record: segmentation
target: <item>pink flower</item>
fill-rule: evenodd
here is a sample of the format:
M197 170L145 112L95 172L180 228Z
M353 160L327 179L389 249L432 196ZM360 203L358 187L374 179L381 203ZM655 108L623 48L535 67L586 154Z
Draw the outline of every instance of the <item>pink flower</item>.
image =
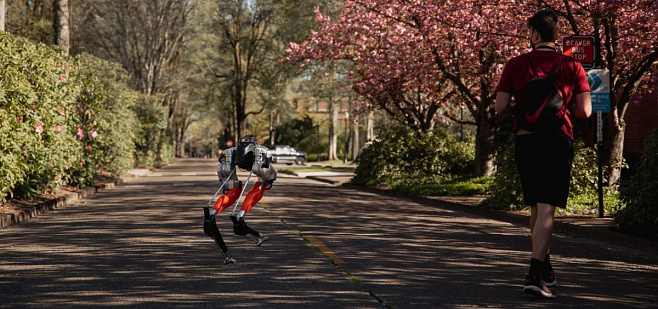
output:
M77 127L77 137L78 135L79 139L82 139L84 137L84 133L80 125L75 126Z
M55 132L60 132L62 128L61 125L56 125L55 130L57 131Z
M66 82L67 79L66 76L62 75L60 75L59 80L62 82Z
M43 128L41 124L37 124L36 126L35 124L36 130L36 131L39 135L40 134L43 132Z
M93 147L90 145L88 145L87 150L91 152L92 150L93 152Z
M96 138L98 135L96 131L92 130L90 130L89 133L92 138Z
M55 178L55 183L60 183L62 179L61 180L61 176L60 178L59 176Z

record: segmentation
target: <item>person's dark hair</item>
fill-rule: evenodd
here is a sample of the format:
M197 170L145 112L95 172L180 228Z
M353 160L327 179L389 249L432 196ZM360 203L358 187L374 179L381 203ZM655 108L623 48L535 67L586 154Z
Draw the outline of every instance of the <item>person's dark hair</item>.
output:
M538 31L541 37L543 42L554 42L557 38L558 30L559 26L558 15L553 10L547 9L535 13L532 17L528 18L527 23L528 28Z

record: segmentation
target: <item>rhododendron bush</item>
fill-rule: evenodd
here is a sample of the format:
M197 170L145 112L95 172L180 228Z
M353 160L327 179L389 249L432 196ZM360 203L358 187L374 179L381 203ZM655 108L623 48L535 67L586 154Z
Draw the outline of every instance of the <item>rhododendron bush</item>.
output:
M121 77L118 69L102 61L86 55L72 59L61 55L49 47L1 32L0 37L0 144L0 200L10 196L26 196L43 193L45 189L70 184L81 186L91 184L98 169L116 172L132 166L133 147L132 132L134 117L128 111L134 99L130 99L130 93L125 85L125 77Z

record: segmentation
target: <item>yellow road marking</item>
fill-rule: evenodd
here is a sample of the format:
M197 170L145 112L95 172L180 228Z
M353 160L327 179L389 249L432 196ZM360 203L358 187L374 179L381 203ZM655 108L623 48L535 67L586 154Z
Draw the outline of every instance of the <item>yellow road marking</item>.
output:
M343 260L334 252L329 248L321 241L317 238L313 236L307 235L302 234L301 232L297 231L301 237L307 241L313 246L318 249L321 253L325 255L331 259L335 265L341 264L345 264L347 263ZM260 202L261 207L267 210L269 206L268 203Z
M317 238L313 236L307 235L302 235L303 238L309 242L314 246L320 250L320 252L328 256L334 263L335 264L346 264L346 262L340 258L337 254L330 249L321 241Z

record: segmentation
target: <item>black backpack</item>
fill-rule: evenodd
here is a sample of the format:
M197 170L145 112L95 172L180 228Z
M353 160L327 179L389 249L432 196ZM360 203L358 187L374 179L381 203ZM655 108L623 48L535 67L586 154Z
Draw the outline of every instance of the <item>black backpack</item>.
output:
M546 77L540 77L537 72L536 68L530 57L526 54L528 60L534 77L519 90L514 95L516 103L515 109L518 129L519 128L534 132L546 132L557 131L564 125L565 107L563 96L561 91L553 77L557 73L566 57L563 57L555 69Z

